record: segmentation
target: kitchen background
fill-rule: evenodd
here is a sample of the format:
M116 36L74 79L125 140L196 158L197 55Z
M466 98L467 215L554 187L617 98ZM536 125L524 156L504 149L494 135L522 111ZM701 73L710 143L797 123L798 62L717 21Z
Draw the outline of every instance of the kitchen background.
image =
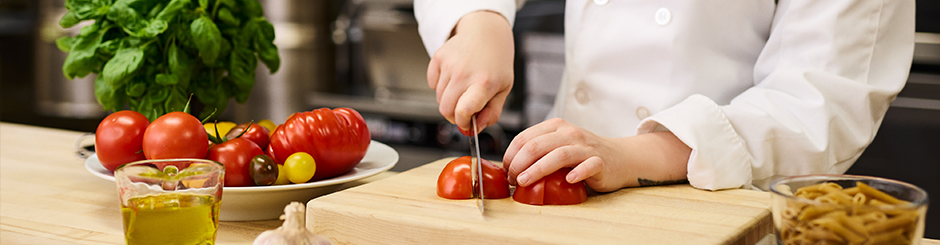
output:
M351 107L364 114L374 139L390 145L400 153L401 159L392 171L403 171L440 158L467 154L467 139L439 115L432 90L427 88L425 74L429 58L420 40L410 0L262 0L266 17L274 24L282 61L280 70L272 76L260 65L256 85L247 104L232 103L221 119L239 122L268 119L281 124L291 113L323 107ZM63 13L64 0L0 0L0 121L91 132L105 115L93 96L93 76L72 80L65 79L60 69L66 55L57 49L54 43L55 38L76 33L78 28L65 30L58 26L58 19ZM848 173L870 175L902 180L922 187L935 196L927 215L926 237L940 239L940 169L940 1L917 0L917 30L914 63L908 83L889 111L875 140ZM564 0L530 0L518 13L514 30L516 38L516 86L511 94L499 123L486 129L480 138L485 158L499 160L512 137L526 127L541 121L551 106L564 64L562 39Z

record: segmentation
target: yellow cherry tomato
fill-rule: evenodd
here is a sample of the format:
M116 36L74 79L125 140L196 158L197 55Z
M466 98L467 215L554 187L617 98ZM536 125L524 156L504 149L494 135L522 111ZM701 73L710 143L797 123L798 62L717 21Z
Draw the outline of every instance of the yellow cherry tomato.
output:
M215 130L218 128L218 132L220 136L224 136L233 128L237 125L233 122L225 121L221 121L223 122L213 123L208 123L204 124L204 127L206 131L209 135L211 135L215 136L216 134Z
M273 133L277 126L273 121L267 119L263 119L256 123L268 129L269 133L269 134L273 134Z
M304 183L310 180L316 172L316 165L312 156L305 152L297 152L290 155L284 162L284 166L286 169L287 179L292 183Z
M288 179L287 171L285 166L281 165L278 169L278 175L276 181L272 184L275 185L279 185L290 184L290 182Z

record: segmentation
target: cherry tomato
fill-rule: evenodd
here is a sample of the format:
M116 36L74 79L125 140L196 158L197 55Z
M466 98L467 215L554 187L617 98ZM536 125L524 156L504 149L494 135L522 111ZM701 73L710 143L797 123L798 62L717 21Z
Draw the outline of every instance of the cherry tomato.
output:
M528 186L524 187L517 187L513 195L513 199L518 202L533 205L565 205L578 204L587 200L587 193L585 185L581 182L571 184L566 181L566 175L572 170L569 168L563 168L553 173L548 175Z
M284 166L287 179L292 183L304 183L310 180L315 174L317 169L315 160L311 155L304 152L298 152L289 156L285 161Z
M271 138L269 154L279 163L283 163L288 156L297 152L304 152L310 154L317 162L317 170L312 180L318 180L337 176L350 171L359 163L364 156L371 141L370 134L364 119L359 113L352 109L346 108L339 108L331 110L327 108L322 108L307 112L295 113L288 118L285 123L277 127Z
M96 130L95 145L95 149L99 162L107 169L112 172L119 166L131 162L145 159L142 148L143 135L150 122L145 116L140 113L128 110L116 112L104 118L99 124Z
M233 128L237 125L233 122L225 121L215 123L213 122L204 124L204 128L205 128L208 135L217 136L225 136ZM218 135L216 135L216 128L218 131Z
M278 174L277 178L273 184L274 185L279 185L290 184L290 180L289 182L287 175L288 177L286 170L288 169L283 165L278 165Z
M267 119L263 119L258 122L258 124L268 129L269 133L269 134L274 132L277 126L273 121Z
M205 158L209 147L208 142L208 136L202 123L196 118L188 113L180 112L171 112L159 117L150 124L144 133L142 144L142 150L147 159L188 158Z
M222 163L225 167L225 180L224 187L254 186L255 182L250 175L249 165L253 157L264 154L262 150L253 142L246 139L235 138L213 146L208 153L207 159L213 160Z
M475 188L479 188L473 182L471 176L471 156L464 156L453 160L446 165L439 176L437 183L437 194L441 197L451 199L468 199L473 197ZM484 190L483 197L488 198L497 199L509 197L509 185L507 179L507 174L498 166L487 160L483 159L481 166L483 170L483 180Z
M278 177L279 171L279 165L275 163L273 159L266 155L262 154L256 156L251 159L249 166L249 173L255 184L256 185L270 185L274 184Z
M250 128L248 123L239 124L233 128L225 135L226 139L232 139L238 137L244 138L256 143L260 147L264 149L268 147L270 140L269 132L266 128L255 123L251 123Z

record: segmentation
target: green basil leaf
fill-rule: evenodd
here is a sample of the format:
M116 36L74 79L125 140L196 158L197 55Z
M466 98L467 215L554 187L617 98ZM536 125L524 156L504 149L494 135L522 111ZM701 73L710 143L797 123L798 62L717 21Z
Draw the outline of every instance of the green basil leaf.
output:
M110 8L106 16L107 19L115 23L128 34L136 37L140 31L148 26L149 23L143 18L140 15L137 11L129 6L136 0L117 0Z
M184 111L187 103L188 99L184 92L177 87L171 89L169 95L166 99L164 103L164 108L166 112L179 111Z
M74 43L77 39L78 38L67 36L63 37L60 37L56 39L56 44L57 48L63 52L68 52L71 50Z
M234 16L229 8L220 8L217 14L217 19L221 21L222 23L233 26L240 26L241 22L241 21Z
M129 48L123 48L118 50L114 57L106 63L103 69L102 74L104 82L114 87L123 86L129 79L133 77L140 68L144 62L144 51L139 47L133 47Z
M183 88L187 88L190 80L194 63L192 59L188 55L188 54L181 49L175 44L171 44L168 48L167 53L167 58L168 68L172 74L176 75L178 79L178 84Z
M241 2L240 6L242 6L242 9L245 14L250 17L259 17L263 16L263 9L260 3L256 0L241 0Z
M203 61L203 63L210 66L214 64L219 55L222 36L219 30L212 20L206 16L201 16L192 23L190 27L193 40L199 51L199 55Z
M274 26L269 22L265 20L262 20L258 22L258 26L257 33L254 37L254 44L255 50L258 54L258 58L266 65L271 73L275 73L279 68L280 60L277 47L273 42L275 38Z
M208 10L209 8L209 4L208 0L199 0L199 3L200 7L204 9L204 10Z
M75 16L75 12L69 11L59 20L59 25L64 28L68 28L72 27L77 24L81 21Z
M133 81L128 82L128 83L125 87L125 93L130 97L139 97L143 95L146 91L147 89L147 83L145 80L135 79L131 80Z
M239 91L244 90L250 90L254 84L255 68L257 64L257 60L253 52L247 49L241 48L243 49L235 49L232 53L230 59L229 76L234 84ZM236 43L235 46L240 45Z
M136 108L133 109L138 112L139 112L145 116L151 121L155 120L162 114L158 114L154 107L153 99L151 97L149 93L141 97Z
M98 45L101 41L102 37L106 30L99 31L98 23L96 23L82 28L81 32L72 43L69 53L63 64L63 74L69 79L73 79L76 77L84 77L96 70L100 67L100 62L96 55Z
M177 75L173 74L170 74L160 73L155 76L155 81L157 84L164 85L174 85L178 83L179 79Z
M185 10L192 3L191 0L171 0L166 6L155 18L158 19L163 20L169 23L177 16Z
M115 111L119 111L123 109L124 104L126 100L126 95L127 94L123 93L124 88L120 86L112 86L106 82L105 83L100 76L96 78L95 85L95 93L96 99L101 106L106 110Z

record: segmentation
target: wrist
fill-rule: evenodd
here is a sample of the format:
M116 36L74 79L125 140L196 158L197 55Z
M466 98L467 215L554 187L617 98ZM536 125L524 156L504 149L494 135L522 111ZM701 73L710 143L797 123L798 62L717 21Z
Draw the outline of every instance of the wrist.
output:
M480 30L486 30L494 28L493 27L506 29L512 31L508 20L502 15L496 12L485 10L480 10L478 11L472 12L465 15L460 19L452 30L450 37L452 37L458 33L462 32Z

